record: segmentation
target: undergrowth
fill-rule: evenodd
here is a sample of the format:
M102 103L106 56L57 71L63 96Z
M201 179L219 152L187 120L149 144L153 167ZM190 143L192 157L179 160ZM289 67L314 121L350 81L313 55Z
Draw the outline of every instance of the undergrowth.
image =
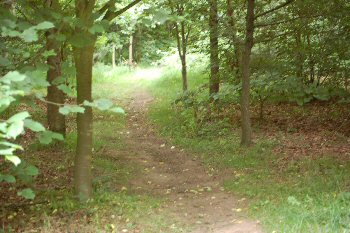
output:
M230 124L223 118L203 124L199 132L192 113L186 109L179 109L174 103L181 91L181 73L173 71L167 71L162 78L149 84L149 89L157 99L150 110L150 119L158 125L160 134L170 138L176 143L189 151L201 156L206 165L210 168L219 170L224 168L233 169L233 176L225 182L225 188L239 196L249 199L250 203L247 213L252 217L260 220L266 230L277 232L350 232L350 160L340 160L328 155L318 155L316 160L306 157L295 159L286 157L272 151L279 142L278 139L264 138L263 132L257 132L257 138L254 146L250 148L242 148L239 144L240 130L237 125ZM189 81L190 91L195 89L208 82L208 76L200 70L190 70L189 75Z

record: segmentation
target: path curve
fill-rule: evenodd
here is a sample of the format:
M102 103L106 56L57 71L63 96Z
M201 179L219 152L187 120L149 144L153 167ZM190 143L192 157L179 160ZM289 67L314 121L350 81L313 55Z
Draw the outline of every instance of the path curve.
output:
M142 193L149 193L156 196L165 197L167 201L162 208L166 210L171 216L174 221L174 227L178 224L190 227L192 233L258 233L262 232L260 224L251 220L243 219L239 217L240 208L246 204L244 199L239 200L223 190L221 176L211 176L201 163L193 156L188 155L185 151L170 144L165 140L156 135L154 128L147 119L147 113L149 105L153 102L153 98L147 91L140 89L136 89L130 94L131 98L127 104L126 109L128 113L127 122L127 134L126 145L132 152L128 158L142 167L140 174L130 181L130 187L133 192Z

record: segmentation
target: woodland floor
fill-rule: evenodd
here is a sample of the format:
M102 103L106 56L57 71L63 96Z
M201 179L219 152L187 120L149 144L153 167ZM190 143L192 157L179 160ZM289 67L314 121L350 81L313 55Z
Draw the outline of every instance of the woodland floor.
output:
M246 151L239 147L235 129L226 132L230 137L220 135L217 128L211 133L213 137L187 137L182 134L175 135L163 133L164 129L170 131L182 124L182 119L178 119L169 105L162 97L172 100L174 91L169 89L170 82L166 79L159 79L152 88L157 87L155 95L145 84L148 77L161 76L156 68L138 70L121 75L117 73L94 83L94 98L111 98L126 110L126 117L106 112L94 111L93 183L94 189L94 199L83 205L76 201L73 194L73 172L76 137L75 116L67 117L68 131L66 141L62 144L46 146L34 143L35 135L30 132L23 135L21 144L25 146L25 152L19 156L39 168L40 173L31 187L36 193L35 201L26 201L16 196L17 189L7 184L0 184L0 232L85 232L181 233L245 233L262 232L268 230L278 232L349 232L350 226L350 196L346 196L349 191L350 118L348 106L316 102L303 107L291 104L267 104L264 119L261 123L253 114L257 145ZM34 118L45 122L45 104L37 103L34 109L29 109ZM237 129L236 108L232 106L225 109L230 117L230 125ZM162 121L154 121L155 105L157 113L161 112ZM255 216L256 221L247 216ZM163 127L173 123L170 127Z
M239 200L232 195L224 191L223 183L225 176L222 174L211 175L195 157L187 154L184 150L168 144L166 140L155 136L154 127L147 122L146 112L149 104L153 98L145 91L140 89L133 92L133 97L127 110L129 112L128 119L127 149L132 152L132 156L127 157L127 159L137 162L142 169L136 177L131 180L130 187L134 191L138 193L148 193L166 198L167 202L161 207L171 214L172 218L177 220L182 225L186 225L190 228L194 228L190 232L200 233L205 232L226 233L247 232L245 233L262 232L258 223L242 218L238 213L245 205L244 199Z

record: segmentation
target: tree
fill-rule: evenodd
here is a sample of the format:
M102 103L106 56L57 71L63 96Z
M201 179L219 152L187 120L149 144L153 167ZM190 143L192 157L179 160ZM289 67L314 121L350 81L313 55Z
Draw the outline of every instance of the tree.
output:
M59 104L64 104L65 100L65 93L59 89L57 84L54 83L60 78L62 73L61 68L61 63L62 59L61 54L61 49L60 42L56 40L57 28L53 28L46 32L46 50L54 53L47 58L47 64L49 68L47 72L47 80L50 84L47 88L47 117L48 127L51 131L59 133L65 136L66 132L65 116L59 113ZM59 2L56 0L49 0L45 2L45 7L53 11L58 11L60 8ZM52 18L49 20L53 20Z
M210 11L209 16L210 40L210 67L211 67L210 71L209 90L210 98L213 99L213 95L218 93L219 91L220 86L219 67L219 50L218 46L219 32L218 26L219 22L218 17L218 11L217 0L209 0L209 7Z
M241 104L241 108L242 118L241 122L242 126L242 131L241 144L244 146L250 146L252 143L252 134L250 114L250 61L251 51L253 46L254 32L254 16L255 0L248 0L247 12L246 21L246 29L244 49L242 60L242 85Z
M187 49L188 43L188 42L191 30L191 26L186 22L185 16L186 2L176 0L176 2L174 1L169 0L169 5L172 14L177 16L179 18L173 23L175 31L174 32L177 44L177 48L181 63L182 85L183 91L187 91L188 87L187 66L187 58L186 60L187 53L188 47Z
M74 34L80 38L79 43L73 45L73 49L76 72L77 86L77 104L82 104L86 101L92 102L92 72L94 48L96 40L96 36L91 29L94 25L94 10L96 2L93 0L76 0L75 4L76 16L82 25L81 27L77 27ZM76 193L81 200L86 200L92 197L91 165L92 153L92 122L93 118L91 106L86 106L84 113L77 113L77 129L78 133L76 155L75 159L74 180ZM104 14L103 19L109 22L141 1L142 0L136 0L121 9L116 11L115 8L115 1L108 1L99 11L100 14Z

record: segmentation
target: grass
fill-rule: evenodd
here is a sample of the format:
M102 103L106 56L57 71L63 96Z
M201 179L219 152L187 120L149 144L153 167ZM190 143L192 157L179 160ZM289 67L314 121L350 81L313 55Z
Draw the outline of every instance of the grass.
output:
M113 70L109 66L97 65L94 70L94 86L93 93L95 98L111 98L117 105L123 105L122 99L128 98L129 89L137 85L147 89L157 98L149 113L150 119L158 126L160 135L170 138L177 144L196 155L201 157L210 170L231 169L233 174L225 183L225 188L242 198L247 198L250 203L246 215L260 220L267 232L350 232L350 160L338 160L330 156L318 156L316 160L305 157L289 159L272 151L279 140L263 139L263 132L258 133L259 138L252 148L242 148L239 144L239 130L223 119L203 125L201 135L195 130L192 111L175 108L172 104L181 92L181 73L170 68L141 68L130 72L127 67L119 67ZM94 120L94 149L93 168L94 176L93 183L95 194L94 199L85 204L78 203L73 196L71 184L72 170L76 138L74 126L70 131L63 146L58 149L53 147L32 146L29 151L31 162L38 166L42 174L37 189L37 199L46 203L26 207L25 215L21 215L19 209L17 220L12 221L13 226L22 225L47 232L67 229L71 231L98 232L119 232L123 229L145 232L183 232L182 229L170 228L165 214L158 212L163 200L145 195L138 195L128 192L128 183L138 169L134 164L125 162L123 158L127 152L126 144L120 132L125 130L125 117L115 114L95 111ZM193 89L208 82L208 77L203 68L196 68L189 71L189 88ZM11 232L10 226L2 231ZM36 112L39 119L42 113Z
M15 232L19 229L35 229L45 232L67 231L72 232L120 232L124 230L142 232L182 232L182 229L172 229L165 213L158 211L164 200L145 194L136 194L130 191L129 182L139 169L137 165L124 158L129 155L127 146L121 132L125 131L125 116L95 110L94 115L94 123L93 130L94 134L93 155L93 178L94 198L83 204L77 201L74 195L72 184L74 157L77 137L74 124L70 124L66 139L63 144L47 146L41 146L36 143L29 148L23 158L27 158L28 162L39 167L40 174L33 186L36 193L35 205L26 205L22 208L13 210L9 209L0 217L9 218L5 226L0 227L0 232ZM110 98L118 105L122 104L121 100L129 90L130 78L133 78L133 73L126 68L118 68L110 72L109 67L99 66L94 69L94 85L93 90L94 98ZM68 117L69 121L73 121L73 117ZM37 117L44 113L37 112Z
M267 232L350 232L350 160L338 160L333 156L319 155L317 159L312 159L304 157L297 160L291 159L286 160L284 156L274 153L273 149L278 142L264 139L262 133L253 148L241 148L239 144L239 130L222 122L205 125L206 134L199 136L192 132L191 123L194 117L189 113L172 107L173 102L181 89L181 77L179 72L167 71L162 78L149 84L148 88L156 97L156 101L150 111L150 119L159 126L159 134L171 138L174 142L188 150L200 155L208 167L219 170L223 168L233 169L234 176L226 181L225 186L227 190L250 200L250 204L247 213L252 217L260 220ZM189 81L191 89L197 87L207 82L208 76L199 70L189 71Z

